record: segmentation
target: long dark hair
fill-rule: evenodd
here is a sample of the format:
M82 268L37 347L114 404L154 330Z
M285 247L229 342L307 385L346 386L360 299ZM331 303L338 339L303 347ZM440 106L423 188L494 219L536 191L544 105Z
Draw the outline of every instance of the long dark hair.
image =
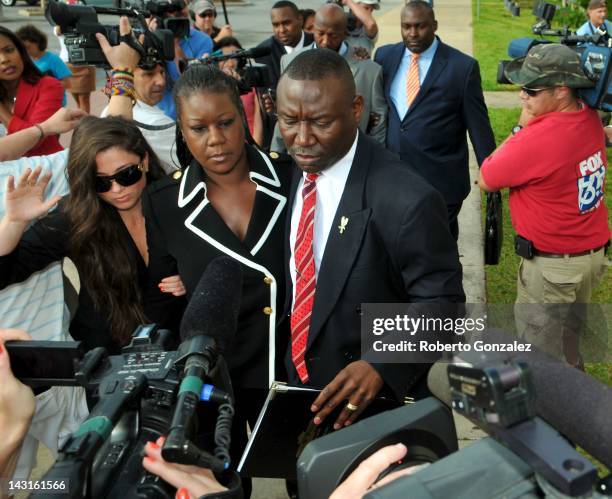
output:
M236 80L212 64L193 64L181 76L173 87L173 95L177 111L177 116L180 117L182 99L189 98L193 93L206 92L228 95L238 111L243 123L246 139L249 144L256 145L250 133ZM193 161L193 156L189 150L182 134L179 120L176 131L177 157L182 168L186 168Z
M23 64L23 70L21 78L28 83L35 84L41 79L43 75L31 59L22 41L10 30L0 25L0 35L10 39L17 49L21 57ZM1 80L0 83L0 101L6 100L8 92Z
M145 321L142 297L136 267L130 256L124 241L118 234L123 228L119 226L122 222L116 209L101 199L93 186L97 170L96 157L99 153L111 148L118 148L137 155L142 159L148 156L148 181L164 176L159 160L135 124L118 117L100 118L89 116L82 119L72 137L67 166L70 191L65 210L72 229L70 240L70 255L79 270L84 285L91 296L96 308L108 318L112 337L121 344L126 343L135 327Z

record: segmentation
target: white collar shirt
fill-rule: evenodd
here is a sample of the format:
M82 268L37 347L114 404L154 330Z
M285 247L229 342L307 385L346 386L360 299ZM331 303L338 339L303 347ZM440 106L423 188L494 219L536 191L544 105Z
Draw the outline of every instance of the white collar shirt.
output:
M358 139L358 132L351 147L345 156L332 166L320 173L316 181L316 199L313 234L313 252L315 267L315 275L317 279L319 270L323 257L327 241L345 186L355 155ZM298 185L292 209L290 232L290 260L289 264L292 283L292 304L295 300L296 269L294 253L298 227L303 205L302 196L302 190L306 173L303 173Z

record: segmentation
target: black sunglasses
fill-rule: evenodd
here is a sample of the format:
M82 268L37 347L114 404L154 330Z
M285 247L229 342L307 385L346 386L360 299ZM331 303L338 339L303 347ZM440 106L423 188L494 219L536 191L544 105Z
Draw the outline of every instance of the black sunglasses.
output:
M540 92L544 90L547 90L553 87L535 88L531 88L524 86L520 89L530 97L534 97Z
M120 185L126 187L133 185L139 181L142 177L143 173L142 164L131 164L114 175L106 176L97 175L95 178L95 186L96 192L101 193L107 192L111 189L113 180L117 182Z

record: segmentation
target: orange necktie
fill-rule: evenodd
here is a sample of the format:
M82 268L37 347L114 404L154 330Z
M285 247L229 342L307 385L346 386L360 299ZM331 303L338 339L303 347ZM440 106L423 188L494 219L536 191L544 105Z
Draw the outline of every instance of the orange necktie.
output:
M408 70L408 74L406 86L406 92L407 104L409 108L417 95L420 89L419 73L418 62L419 54L412 54L410 65Z

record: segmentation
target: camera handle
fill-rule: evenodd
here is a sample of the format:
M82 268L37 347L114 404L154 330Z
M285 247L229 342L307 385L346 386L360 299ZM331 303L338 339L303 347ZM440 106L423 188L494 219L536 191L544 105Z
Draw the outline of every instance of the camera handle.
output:
M145 376L140 373L126 377L113 377L105 381L100 386L101 399L87 418L69 438L63 446L55 463L45 475L43 480L66 482L66 498L75 499L81 499L90 496L91 477L89 471L97 452L110 435L115 424L132 401L139 399L147 384ZM49 495L45 492L34 492L30 497L34 499L43 499ZM85 484L82 488L79 484Z

